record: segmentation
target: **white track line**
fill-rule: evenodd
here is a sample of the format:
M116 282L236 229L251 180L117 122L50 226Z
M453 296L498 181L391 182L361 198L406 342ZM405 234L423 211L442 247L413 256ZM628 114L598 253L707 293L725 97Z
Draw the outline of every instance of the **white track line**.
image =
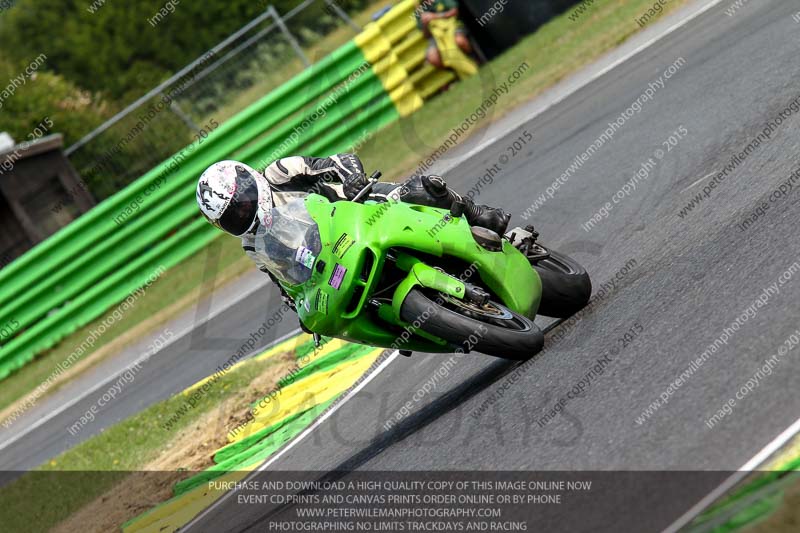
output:
M19 433L0 443L0 451L12 444L36 429L59 415L88 396L109 383L128 370L132 365L143 363L162 351L172 344L179 341L198 327L212 320L238 303L236 300L230 305L221 308L211 313L202 321L196 324L192 323L186 327L178 334L164 344L160 350L151 353L147 353L128 364L120 370L76 397L40 418ZM299 328L257 351L262 351L283 340L292 334L300 332ZM20 420L24 413L11 424Z
M386 359L344 397L337 402L319 418L301 433L284 446L279 452L274 455L257 469L251 472L243 481L243 482L266 470L274 463L294 447L313 431L334 414L342 406L351 399L373 379L378 375L399 355L399 351L394 351L386 357ZM180 531L187 531L224 502L236 493L238 489L235 489L226 493L201 513L184 526Z
M699 179L687 187L680 191L680 193L683 193L709 178L710 177L718 173L715 171L710 173L702 178Z
M758 467L800 432L800 419L798 419L739 469L715 489L702 499L665 530L664 533L675 533L685 526L696 516Z
M725 0L712 0L694 12L688 14L682 19L647 41L622 56L597 72L582 83L565 92L543 108L525 117L521 123L510 128L509 131L526 123L541 115L606 74L618 66L622 64L660 40L674 32L715 6L723 2ZM444 175L493 144L509 133L508 130L505 134L493 137L487 140L450 165L443 168L439 173Z

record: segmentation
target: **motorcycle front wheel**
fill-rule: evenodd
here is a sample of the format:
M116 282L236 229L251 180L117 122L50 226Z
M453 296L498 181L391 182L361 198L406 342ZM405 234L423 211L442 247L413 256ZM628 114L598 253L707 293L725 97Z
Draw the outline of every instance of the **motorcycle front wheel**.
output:
M542 284L542 299L537 314L555 318L568 318L576 313L588 304L592 291L592 287L589 275L583 267L575 260L564 254L548 249L549 257L533 262L532 266L539 274Z
M502 358L516 360L528 359L540 351L544 344L544 336L541 330L532 320L511 311L501 304L490 301L485 306L478 306L440 293L428 294L419 289L413 289L408 295L401 306L401 319L456 346L459 352L475 351Z

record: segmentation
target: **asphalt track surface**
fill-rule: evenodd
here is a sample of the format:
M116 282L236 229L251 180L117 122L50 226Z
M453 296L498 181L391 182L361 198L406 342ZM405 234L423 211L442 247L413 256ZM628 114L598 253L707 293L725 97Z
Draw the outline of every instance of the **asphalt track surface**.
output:
M800 371L794 351L719 424L710 430L703 423L749 379L799 325L800 274L788 282L643 425L635 419L773 282L800 258L797 232L798 185L744 233L735 227L800 166L800 113L791 116L692 212L682 219L677 213L742 149L797 96L800 66L795 57L800 34L790 3L768 0L748 3L730 18L721 3L448 172L448 183L466 192L526 129L535 137L480 194L478 202L503 206L516 215L511 224L525 225L519 215L679 57L686 62L664 86L535 213L532 219L544 242L575 257L589 269L596 287L610 280L633 258L637 265L555 342L563 325L549 333L547 350L522 366L475 354L462 357L435 389L415 401L411 399L450 356L418 354L396 358L338 411L274 463L269 469L329 472L333 470L528 470L543 471L736 470L797 418L800 399L794 392ZM144 376L129 386L92 426L73 439L65 429L97 399L91 396L2 450L2 470L30 469L83 439L213 372L278 303L263 290L216 318L200 337L185 338L162 351ZM193 531L265 531L265 510L228 498L208 511L189 530ZM640 184L589 233L581 228L633 175L681 125L688 132ZM719 480L708 479L709 487L686 488L683 500L664 505L639 531L659 530L689 508ZM560 415L542 427L536 422L602 358L613 353L609 366L579 397L570 399ZM543 530L605 530L585 513L573 524L566 506L549 517ZM383 424L411 400L410 413L390 430ZM618 340L633 327L638 335L623 349ZM286 319L279 327L291 330L295 322ZM620 493L630 504L637 495ZM493 401L480 416L475 411Z
M680 56L686 63L613 137L533 216L543 241L574 256L588 268L597 287L611 279L632 258L638 264L557 342L551 341L559 328L549 334L547 351L524 364L516 382L498 395L514 364L477 355L465 355L434 390L416 401L414 397L448 357L422 354L397 358L328 419L254 479L270 479L271 471L533 470L538 471L731 471L739 468L798 418L800 398L795 392L800 372L796 351L782 357L773 373L736 405L734 412L710 430L704 421L734 395L798 326L800 276L795 275L670 397L669 401L640 426L635 419L771 284L800 258L797 217L800 195L795 188L744 233L735 226L767 198L800 165L800 116L793 114L691 213L681 220L677 213L739 152L800 93L798 88L800 28L792 19L793 7L778 1L749 2L731 18L724 13L727 2L714 7L454 169L446 178L457 189L467 191L526 129L536 141L506 165L502 176L480 194L479 201L520 213ZM649 498L633 483L620 498L628 503L627 511L557 508L538 524L541 531L661 531L720 480L709 474L707 486L674 486L669 498ZM188 530L192 531L267 531L269 518L263 506L239 505L233 496L210 508ZM688 132L632 194L615 206L607 218L588 233L581 228L663 144L682 125ZM610 365L580 396L569 400L561 415L541 428L536 422L580 381L599 358L612 354ZM388 431L383 424L411 400L410 414ZM642 515L629 523L593 521L591 517L633 516ZM633 327L639 333L628 347L617 341ZM494 403L477 419L471 415L491 397Z

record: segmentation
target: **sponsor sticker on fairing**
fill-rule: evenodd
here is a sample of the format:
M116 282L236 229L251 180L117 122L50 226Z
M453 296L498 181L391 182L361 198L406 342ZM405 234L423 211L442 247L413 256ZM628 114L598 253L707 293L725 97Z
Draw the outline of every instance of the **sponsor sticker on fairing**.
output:
M297 249L295 258L296 262L300 264L306 268L311 269L314 263L316 258L314 255L312 250L306 247L302 246Z
M333 271L329 280L329 285L338 290L340 288L346 273L347 269L342 265L337 263Z

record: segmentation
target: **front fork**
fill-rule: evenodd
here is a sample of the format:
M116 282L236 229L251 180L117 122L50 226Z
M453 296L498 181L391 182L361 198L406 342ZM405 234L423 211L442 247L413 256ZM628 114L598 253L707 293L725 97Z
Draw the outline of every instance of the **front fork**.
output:
M394 292L391 305L385 304L379 304L377 309L378 315L384 321L404 327L410 327L401 317L401 307L409 293L417 287L423 287L437 291L459 299L475 295L479 296L482 291L424 263L411 255L399 253L396 260L396 267L409 273L400 283ZM418 328L414 328L414 334L439 345L446 346L446 342Z
M392 309L397 320L401 320L400 311L402 305L411 290L419 286L435 290L459 299L463 299L467 291L467 287L465 283L441 271L429 266L415 257L405 254L401 254L397 257L396 266L402 270L409 272L406 278L400 283L393 296L392 303Z

